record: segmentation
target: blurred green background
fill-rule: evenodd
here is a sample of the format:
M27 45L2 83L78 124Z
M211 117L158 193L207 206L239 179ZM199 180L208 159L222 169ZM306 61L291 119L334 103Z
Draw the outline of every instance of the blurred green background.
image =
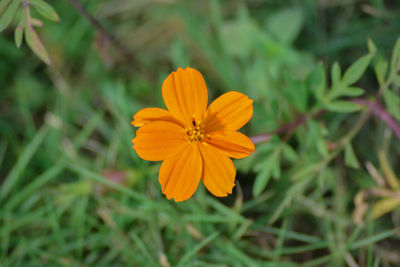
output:
M115 0L79 1L114 39L110 41L68 1L48 1L59 14L59 24L42 18L36 10L31 8L32 17L42 19L44 26L36 29L49 54L52 64L44 64L25 43L18 49L13 41L18 15L0 37L0 266L330 266L400 266L400 221L398 188L389 182L379 184L379 179L395 179L400 173L399 142L381 118L372 115L358 125L366 109L349 101L355 97L374 100L380 87L384 92L384 99L378 97L383 107L398 122L400 111L398 64L393 48L400 33L400 5L398 1L368 0L301 0L283 1L261 0L204 1L154 0ZM238 170L236 186L232 195L222 199L211 196L202 184L190 200L180 203L169 202L162 194L158 179L159 163L150 163L139 158L130 145L136 131L130 124L133 114L143 107L164 106L161 95L161 83L171 71L184 66L195 67L205 76L211 101L226 91L237 90L255 100L253 120L241 131L250 136L272 133L286 124L305 118L298 126L269 135L269 141L256 144L256 151L251 157L234 162ZM366 54L365 60L346 75L341 75L358 59ZM385 203L372 189L386 190ZM358 192L362 202L353 203Z

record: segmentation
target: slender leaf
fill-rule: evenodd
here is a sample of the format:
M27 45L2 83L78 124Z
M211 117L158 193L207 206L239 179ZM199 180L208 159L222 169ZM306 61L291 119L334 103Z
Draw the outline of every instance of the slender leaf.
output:
M25 32L26 41L29 46L36 55L47 64L50 65L51 63L49 56L40 39L36 32L33 28L32 26L26 26L25 29L24 34Z
M11 22L15 15L20 5L20 1L18 0L13 0L11 3L0 18L0 32L1 32L7 28Z
M268 18L267 25L268 30L272 33L281 41L286 43L290 43L295 40L299 33L302 27L303 21L303 13L301 9L295 8L285 9L279 10L275 12Z
M32 26L42 27L43 26L43 22L38 19L34 18L31 18L30 21Z
M328 99L334 99L336 98L345 96L350 97L355 97L364 94L364 90L358 87L345 87L339 86L341 87L335 87L330 91L328 95Z
M60 21L60 19L53 7L46 2L42 0L30 0L30 2L33 6L38 12L39 13L46 18L52 21L56 21L56 22Z
M18 48L20 48L21 44L22 44L23 34L24 28L22 26L18 26L15 31L15 43Z
M266 187L272 175L275 174L276 170L275 169L277 165L279 166L281 147L277 147L274 151L270 156L266 158L266 160L262 162L263 166L261 172L256 176L253 188L253 195L258 197L261 193Z
M341 71L340 66L337 61L332 65L331 72L331 77L332 85L335 86L340 83L341 77Z
M400 119L400 97L395 94L391 91L389 90L385 90L383 93L383 97L386 105L390 114L394 116L396 119Z
M354 152L352 145L349 143L345 148L345 164L350 167L357 169L360 167L359 164L359 163Z
M348 86L354 83L358 80L359 80L362 75L365 71L371 61L372 55L368 54L360 58L349 67L346 71L343 76L342 83L347 86Z
M398 87L400 87L400 75L395 75L393 79L393 84Z
M323 63L319 63L317 67L311 72L307 79L307 83L310 90L315 94L318 99L322 98L326 89L326 77L324 68L322 64Z
M2 15L11 2L13 0L4 0L0 1L0 16Z
M326 108L331 111L342 112L354 112L359 110L359 108L356 104L351 102L338 100L339 101L336 101L330 102L326 104Z
M296 152L290 145L285 143L283 146L283 148L282 152L284 158L288 161L292 163L296 161L298 158L298 156Z
M393 49L391 60L390 67L391 65L391 71L393 71L398 67L400 59L400 36L397 40Z
M383 86L383 85L385 81L388 67L388 63L387 61L380 58L377 62L374 69L375 71L376 76L379 84L379 86Z
M370 54L373 55L376 53L377 49L375 43L371 40L373 39L368 38L367 45L368 45L368 49Z
M20 20L17 27L15 31L15 41L16 45L18 48L20 47L22 43L24 27L26 27L26 17L25 12L21 12L20 19Z
M326 141L321 137L322 138L318 138L318 140L316 142L317 148L319 152L323 157L327 157L329 153L326 143Z

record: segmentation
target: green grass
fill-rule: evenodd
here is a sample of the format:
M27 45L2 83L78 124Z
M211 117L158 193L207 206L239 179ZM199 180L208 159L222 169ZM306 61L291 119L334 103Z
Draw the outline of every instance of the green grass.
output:
M102 40L91 24L78 14L69 1L49 2L61 17L61 23L47 22L38 32L54 64L46 67L25 44L19 49L14 46L14 25L0 34L0 266L277 266L347 266L353 260L360 266L395 266L399 249L399 208L375 220L372 215L372 206L380 198L371 197L361 226L353 222L354 198L359 191L377 186L364 164L371 161L382 175L377 153L382 150L386 154L395 173L399 176L399 142L384 122L373 116L356 127L365 110L346 102L357 90L348 91L327 103L326 96L335 89L332 64L337 61L341 67L341 78L351 64L368 53L369 65L361 77L349 73L357 82L353 85L363 89L363 98L372 100L380 87L373 71L380 60L389 63L399 32L400 5L381 1L323 1L317 5L315 1L209 1L81 1L84 5L135 57L135 62L128 62L115 47ZM273 135L269 142L257 144L254 156L233 162L239 170L233 195L223 199L214 197L201 185L190 200L178 204L166 199L158 182L159 163L150 163L139 158L130 146L136 130L130 124L133 114L143 107L162 106L161 84L170 71L187 65L197 68L205 76L211 101L227 90L239 90L254 100L254 117L242 131L251 137L273 131L305 114L309 118L293 131ZM386 89L399 96L398 65L388 69L385 81L390 81L390 70L395 73ZM376 43L377 52L368 51L367 37ZM113 181L122 173L124 177L122 184ZM396 109L387 105L389 112L395 117ZM354 160L361 168L355 168Z

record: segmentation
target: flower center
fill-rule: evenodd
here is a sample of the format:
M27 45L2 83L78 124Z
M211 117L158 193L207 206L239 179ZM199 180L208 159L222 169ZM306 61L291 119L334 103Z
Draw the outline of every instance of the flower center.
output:
M188 138L188 141L191 143L196 142L200 142L206 137L206 133L204 129L201 125L200 123L196 123L193 119L192 124L194 125L186 129L186 133Z

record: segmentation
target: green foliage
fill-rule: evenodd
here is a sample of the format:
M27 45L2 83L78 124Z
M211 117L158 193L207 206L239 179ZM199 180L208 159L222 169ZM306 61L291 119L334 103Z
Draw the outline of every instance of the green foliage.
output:
M358 81L365 71L371 60L372 56L371 53L360 58L349 67L344 74L341 82L343 86L348 86L353 84L357 81Z
M10 24L16 15L20 14L19 22L15 30L15 43L18 48L21 46L24 34L25 35L25 39L28 45L31 49L41 60L47 64L51 63L48 53L34 28L37 26L41 27L44 24L39 20L31 16L31 4L37 12L44 17L49 20L57 22L60 20L58 15L51 5L42 0L4 0L0 5L0 32L4 31Z
M8 27L16 13L20 4L20 1L14 0L9 3L8 7L5 7L5 10L0 19L0 32L4 30ZM5 5L7 5L6 3Z
M267 29L271 32L271 34L281 41L286 43L290 43L294 41L297 37L299 33L302 28L304 19L302 10L298 8L287 8L279 10L275 12L267 19L266 24Z
M358 169L359 168L360 168L359 164L354 152L352 145L349 143L345 148L345 162L347 166Z
M388 90L385 90L383 94L383 98L388 108L388 110L398 121L400 118L400 98L394 93Z
M399 165L399 142L390 124L362 103L378 103L385 116L400 124L400 39L396 40L400 25L398 4L385 5L384 1L366 1L362 9L354 2L332 1L328 3L309 1L287 2L221 1L82 1L83 7L134 57L133 62L120 52L120 48L102 34L67 1L19 0L1 0L0 5L0 81L2 85L0 103L0 266L328 266L345 266L364 261L366 266L389 266L396 263L388 256L399 250L396 222L399 215L398 187ZM210 101L227 90L237 90L254 99L254 116L242 131L254 140L263 137L250 157L234 161L237 173L233 194L225 198L215 198L201 185L190 200L178 204L167 200L161 191L157 176L160 164L141 160L130 146L136 130L130 125L133 114L143 107L162 106L161 85L169 71L189 65L202 72L207 83ZM60 21L55 10L62 11L62 22L43 25L38 16L50 21Z
M253 187L253 195L258 196L262 193L267 186L269 180L272 176L276 179L280 177L280 158L282 149L281 146L274 146L266 146L263 150L264 153L268 153L266 157L261 157L264 159L257 163L254 168L258 173L255 179Z
M29 3L33 5L33 6L41 15L49 20L57 22L61 20L60 19L58 15L51 5L50 5L46 2L42 0L30 0Z
M398 38L396 43L393 49L393 51L390 62L390 67L392 71L397 68L398 64L400 64L400 38Z

